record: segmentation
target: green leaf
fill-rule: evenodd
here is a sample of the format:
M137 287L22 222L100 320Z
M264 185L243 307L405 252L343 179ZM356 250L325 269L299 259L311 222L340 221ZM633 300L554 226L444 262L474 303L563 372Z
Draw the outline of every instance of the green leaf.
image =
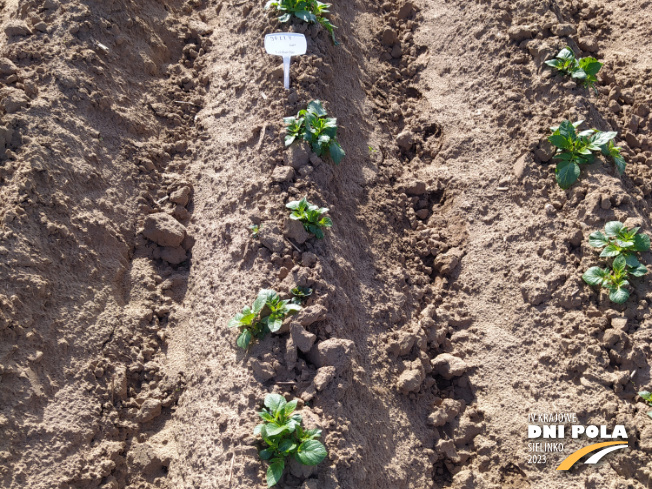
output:
M280 482L285 466L283 459L276 459L268 468L266 476L267 483L268 487L272 487Z
M628 240L632 240L635 235L639 232L640 228L641 227L634 227L630 229L624 228L620 236Z
M580 164L588 164L593 163L595 159L595 155L592 153L589 155L579 155L578 158Z
M331 140L330 136L323 134L318 137L316 145L317 149L315 152L320 156L324 153L326 148L328 147Z
M638 395L646 401L648 402L652 402L652 393L648 391L642 391L638 392Z
M274 454L274 449L272 448L267 448L259 451L259 455L262 460L269 460Z
M567 138L571 138L573 141L576 137L576 133L574 124L567 120L564 120L560 125L558 129L559 134Z
M309 101L307 108L308 111L318 117L324 117L328 114L327 113L323 106L321 101L319 100L314 100L310 102Z
M273 416L266 411L262 411L258 413L261 418L266 421L270 422L274 422L275 420Z
M621 272L625 270L626 266L627 266L625 257L621 254L615 258L613 262L612 268L616 271Z
M582 69L587 75L591 76L595 76L600 70L603 65L602 63L598 62L596 58L592 57L587 57L579 60L579 64Z
M283 396L275 393L271 393L265 397L264 404L270 411L275 417L280 411L280 410L284 408L287 402Z
M556 174L556 180L560 187L564 189L568 188L578 179L580 174L580 170L579 166L575 163L571 161L560 161L557 165L555 172Z
M238 337L236 342L237 346L245 350L248 348L252 340L252 334L250 330L246 329L238 336Z
M639 265L635 267L630 270L629 271L630 274L635 277L639 277L643 276L647 274L648 270L646 266L642 264L639 264Z
M287 438L280 442L278 448L281 453L286 454L290 453L296 449L297 445L292 439Z
M267 300L267 295L266 290L261 290L258 295L253 304L252 311L257 315L264 307Z
M229 321L227 324L228 328L238 327L242 325L242 318L245 316L241 313L239 313L231 319Z
M620 304L626 302L629 297L629 293L626 289L618 287L612 290L609 295L610 300L615 303Z
M553 135L548 138L549 142L555 146L561 149L572 149L572 141L568 138L558 134L557 135Z
M560 51L556 57L565 60L573 60L575 57L574 52L568 47L566 47Z
M298 448L296 453L296 457L302 464L312 466L316 465L323 461L327 455L327 451L322 443L316 440L309 440L302 443Z
M615 245L611 244L606 247L603 250L600 255L600 257L613 257L618 256L621 252Z
M272 303L279 298L279 294L275 291L271 289L262 289L259 293L259 297L261 296L265 298L266 303L268 306L271 301Z
M280 330L282 326L283 320L283 318L279 318L278 317L274 318L270 318L270 321L268 322L268 326L271 332L276 332Z
M652 417L652 411L650 411L646 413L651 419Z
M596 231L589 236L589 245L592 247L600 248L609 244L608 240L601 231Z
M287 204L286 203L286 208L293 210L295 210L299 208L301 203L301 201L292 201Z
M241 321L242 325L247 325L247 326L251 325L254 321L256 317L256 313L255 315L248 307L243 310L245 310L249 311L247 314L242 317Z
M339 46L340 43L337 41L335 37L334 30L336 27L329 20L319 16L318 20L321 25L330 33L333 43L335 46Z
M590 268L584 273L582 277L584 281L588 284L592 286L601 285L606 277L609 273L607 269L602 269L599 267L595 266Z
M286 424L287 429L288 433L292 433L298 428L300 428L300 421L296 421L293 416Z
M591 142L598 146L603 146L609 143L613 139L617 136L617 132L610 131L606 132L596 132L590 139Z
M634 251L644 252L650 250L650 237L645 234L638 234L634 236Z
M292 294L298 297L307 297L311 295L313 291L312 288L308 287L301 286L297 286L291 290Z
M545 61L545 64L551 67L556 69L560 69L564 64L563 60L557 59L553 59Z
M297 400L294 400L287 403L284 409L284 412L285 416L289 416L296 410L298 402Z
M587 149L591 152L600 152L601 150L602 149L598 146L595 146L597 145L591 143L585 148Z
M275 437L282 433L287 432L289 428L286 424L280 425L276 423L270 423L266 425L265 426L265 431L268 437Z
M299 304L289 303L288 303L285 308L287 314L288 314L300 311L302 308Z
M278 17L278 19L280 23L284 23L288 22L291 18L291 14L287 13Z
M583 80L587 78L587 74L581 68L577 68L571 72L571 78L579 80Z
M633 241L624 241L620 239L616 239L615 242L616 246L617 246L622 249L628 249L628 248L633 246L634 245Z
M305 10L299 10L301 11L296 11L295 10L294 15L300 19L306 22L312 23L316 21L317 17L312 13Z
M329 228L332 227L333 223L331 219L328 217L323 217L319 222L319 224L320 226Z
M329 153L332 160L335 164L339 164L345 156L345 153L340 144L336 141L332 141L329 145Z
M628 267L633 268L637 268L640 264L640 263L637 258L633 254L629 253L622 253L625 258Z
M619 154L617 155L612 156L615 166L619 174L623 175L626 169L626 162L624 158Z
M262 320L256 323L255 327L254 336L258 339L262 339L270 332L268 326L267 328L266 318L263 318Z
M605 233L607 237L615 237L620 233L624 226L624 224L618 221L611 221L606 223L605 228Z
M568 151L564 151L554 156L554 159L568 162L572 162L576 159L574 155L570 152Z
M308 439L315 439L321 437L322 431L321 429L310 429L304 431L304 441Z
M314 235L318 239L323 239L324 235L322 230L317 225L309 224L307 230Z

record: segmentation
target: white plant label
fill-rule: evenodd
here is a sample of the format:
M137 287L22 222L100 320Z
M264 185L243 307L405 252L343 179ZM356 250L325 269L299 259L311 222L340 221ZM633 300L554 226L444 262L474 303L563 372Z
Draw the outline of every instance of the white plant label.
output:
M265 48L267 53L273 55L283 57L284 77L284 88L289 91L290 85L290 65L292 56L301 55L305 54L307 50L307 42L304 34L294 33L275 33L265 35Z

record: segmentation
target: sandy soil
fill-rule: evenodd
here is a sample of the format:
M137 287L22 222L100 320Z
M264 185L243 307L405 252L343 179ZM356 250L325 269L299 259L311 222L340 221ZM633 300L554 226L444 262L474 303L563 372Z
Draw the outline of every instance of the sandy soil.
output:
M650 232L652 144L652 47L650 2L481 1L335 2L332 9L340 46L334 46L324 30L294 21L283 27L256 1L11 0L0 4L0 378L0 486L8 488L265 488L253 430L264 394L275 392L298 398L306 421L322 427L329 457L316 468L290 467L279 487L308 489L543 488L643 488L651 486L652 423L635 392L649 388L652 328L648 280L636 280L631 299L620 307L583 283L580 275L597 261L587 235L615 218ZM564 453L547 453L547 464L528 464L528 414L574 412L582 424L626 425L630 446L594 466L580 465L565 474L554 470L561 460L588 440L568 440ZM556 186L547 129L565 118L587 120L587 125L616 132L629 166L621 178L609 162L597 161L567 192ZM286 293L297 284L315 289L293 324L242 353L226 323L265 286ZM314 99L321 99L340 125L340 141L348 154L341 165L283 147L284 119ZM595 94L553 75L542 63L565 46L605 62ZM285 29L306 34L309 53L293 61L293 89L283 90L281 61L263 53L263 35ZM329 208L334 224L324 240L308 239L288 224L286 202L302 197ZM251 237L250 224L261 224L260 238Z

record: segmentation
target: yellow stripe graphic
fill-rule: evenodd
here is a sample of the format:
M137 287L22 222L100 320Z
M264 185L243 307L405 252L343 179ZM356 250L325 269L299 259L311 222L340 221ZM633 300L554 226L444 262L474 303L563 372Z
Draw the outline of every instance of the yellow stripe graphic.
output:
M617 441L615 442L605 442L593 444L585 447L575 452L570 455L558 466L556 470L567 470L571 468L577 461L585 455L598 449L609 446L616 445L621 445L626 444L629 442L621 441Z

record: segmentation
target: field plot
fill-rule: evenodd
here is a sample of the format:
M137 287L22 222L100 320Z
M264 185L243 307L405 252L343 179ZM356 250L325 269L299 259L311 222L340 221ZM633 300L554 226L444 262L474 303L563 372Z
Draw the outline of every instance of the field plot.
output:
M652 5L649 1L485 0L336 1L326 11L277 10L291 1L215 0L5 0L0 5L0 487L10 489L265 488L337 489L532 488L642 489L652 486L652 396L641 391L652 391L652 290L649 279L652 190ZM284 91L282 59L264 53L264 35L284 31L305 34L308 53L292 58L292 88ZM568 471L555 470L567 456L589 444L614 440L628 443L594 465L585 457ZM566 425L567 434L559 439L527 438L530 424ZM570 425L606 427L597 437L571 437ZM274 433L275 423L290 423L290 431Z

